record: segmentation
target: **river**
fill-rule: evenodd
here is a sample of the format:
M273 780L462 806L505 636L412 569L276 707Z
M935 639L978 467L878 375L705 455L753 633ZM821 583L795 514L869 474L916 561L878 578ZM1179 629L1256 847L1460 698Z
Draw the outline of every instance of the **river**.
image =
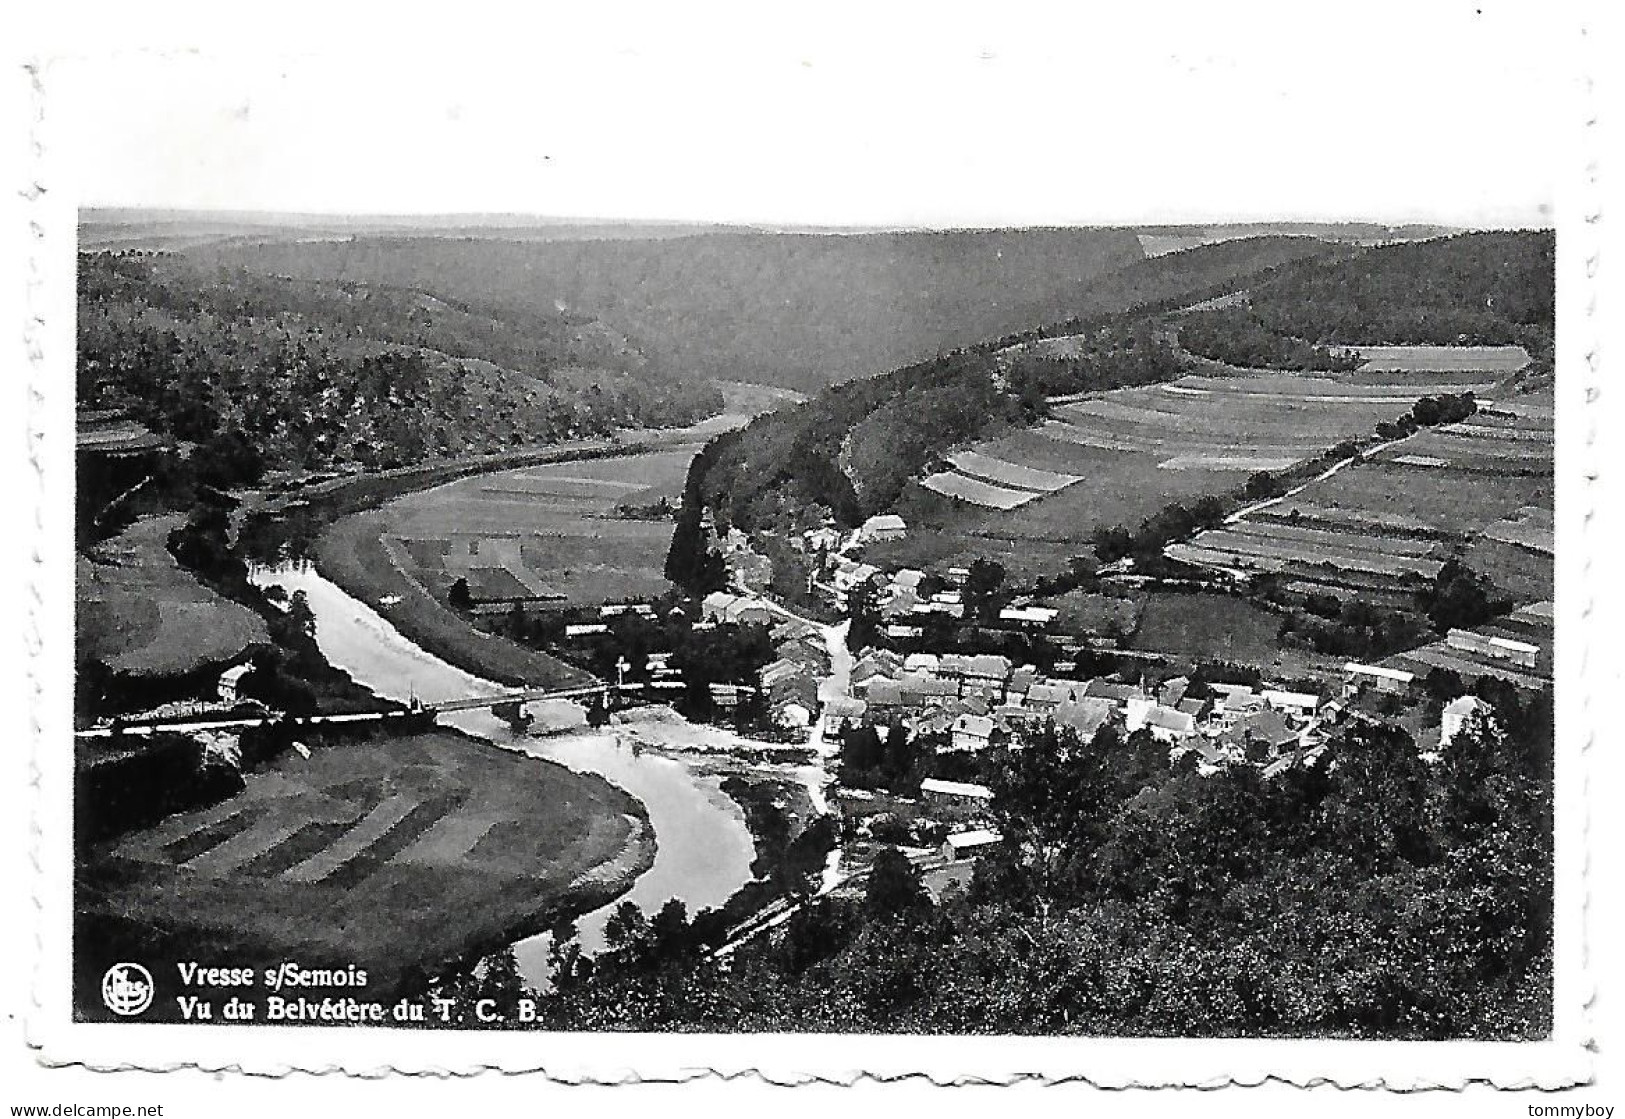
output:
M444 714L439 721L501 746L603 777L643 802L658 844L654 862L625 895L578 920L579 942L588 954L604 947L603 927L614 908L628 899L651 914L672 896L682 899L690 913L720 905L750 879L754 845L740 807L721 790L719 778L697 772L682 760L628 745L632 738L657 749L668 743L677 749L714 732L666 711L619 728L587 729L581 707L562 701L526 705L537 719L530 733L515 733L506 722L483 709ZM430 654L403 636L384 618L306 565L257 570L254 581L304 593L316 620L316 640L325 658L379 696L404 702L414 695L426 703L507 691L502 685L474 676ZM515 952L522 976L534 986L546 985L548 936L543 935L517 942Z

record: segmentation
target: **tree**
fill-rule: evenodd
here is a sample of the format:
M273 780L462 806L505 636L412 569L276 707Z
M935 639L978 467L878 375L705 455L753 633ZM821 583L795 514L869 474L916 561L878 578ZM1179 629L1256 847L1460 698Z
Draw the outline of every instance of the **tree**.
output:
M850 621L846 638L847 647L855 653L874 644L878 636L881 617L877 601L876 590L872 583L864 581L847 591L847 614Z
M997 596L1005 580L1006 572L1002 564L979 557L969 565L963 593L966 607L977 616L986 618L997 606Z
M1446 561L1437 574L1431 587L1421 593L1420 601L1435 629L1442 633L1454 628L1471 628L1493 617L1503 607L1492 596L1494 585L1469 569L1458 560L1453 558Z
M630 947L638 942L647 928L647 920L641 909L632 901L623 901L613 912L605 925L604 933L606 942L611 949L618 950Z
M893 847L887 846L877 853L868 880L865 896L865 911L876 920L889 921L916 915L929 910L931 904L916 869L903 854Z
M468 581L465 577L459 577L452 583L448 593L448 603L458 609L469 609L472 605L472 597Z
M1285 490L1279 480L1269 471L1258 471L1250 476L1244 486L1244 495L1251 499L1262 499L1280 496Z

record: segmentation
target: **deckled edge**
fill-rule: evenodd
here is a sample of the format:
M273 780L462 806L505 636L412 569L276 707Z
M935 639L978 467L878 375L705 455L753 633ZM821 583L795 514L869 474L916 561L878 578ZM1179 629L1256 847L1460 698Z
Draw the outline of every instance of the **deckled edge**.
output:
M43 870L42 712L47 699L43 598L49 575L41 548L48 488L41 449L46 437L51 325L43 297L54 277L49 264L51 221L41 213L48 188L46 174L47 60L35 57L21 64L28 77L28 154L21 187L27 218L22 334L28 363L25 421L34 542L29 552L23 641L28 660L26 718L30 736L28 789L31 805L27 852L34 878L30 891L34 952L23 1015L25 1038L41 1067L112 1073L204 1072L233 1074L256 1079L281 1079L297 1075L359 1078L474 1079L492 1075L537 1077L565 1085L675 1084L706 1080L754 1080L778 1086L924 1082L941 1087L977 1085L1085 1085L1111 1091L1187 1088L1204 1091L1272 1085L1405 1094L1487 1087L1502 1091L1548 1091L1595 1084L1595 1014L1598 991L1591 967L1591 791L1596 739L1590 689L1585 687L1597 648L1589 630L1593 612L1591 553L1583 551L1580 586L1585 601L1579 635L1581 745L1578 751L1581 918L1578 922L1581 1047L1591 1057L1587 1074L1546 1080L1519 1073L1504 1082L1488 1076L1395 1084L1383 1076L1342 1080L1333 1075L1232 1074L1213 1078L1115 1081L1082 1073L1015 1072L1001 1076L959 1075L945 1077L922 1071L894 1073L781 1071L775 1068L686 1067L666 1074L551 1071L544 1063L531 1066L476 1064L455 1068L350 1067L337 1063L303 1065L274 1061L262 1067L236 1062L171 1061L106 1063L49 1057L31 1027L45 1009L41 989L47 917L46 900L40 892ZM1579 27L1582 94L1580 221L1564 233L1583 243L1564 248L1583 256L1585 289L1571 298L1585 306L1583 355L1584 433L1580 441L1584 539L1591 531L1605 480L1603 464L1596 451L1602 363L1597 295L1602 264L1601 144L1595 80L1597 47L1590 22ZM1563 1009L1554 1005L1554 1025ZM1558 325L1565 321L1559 300Z

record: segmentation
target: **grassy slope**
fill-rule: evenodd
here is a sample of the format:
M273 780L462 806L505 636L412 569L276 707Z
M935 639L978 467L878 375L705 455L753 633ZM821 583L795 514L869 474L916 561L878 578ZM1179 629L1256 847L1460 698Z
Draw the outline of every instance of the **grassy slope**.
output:
M119 536L103 543L79 563L76 582L77 636L85 654L119 673L137 677L181 676L213 664L223 664L242 654L250 646L270 642L264 622L250 610L215 593L179 566L167 548L167 535L183 521L178 515L139 520Z
M153 1016L174 1017L175 972L164 961L196 959L217 965L267 967L291 959L309 967L363 966L370 974L366 989L313 992L382 998L416 970L431 974L441 966L547 928L558 917L594 909L623 890L653 859L653 843L637 801L599 778L503 751L449 731L357 741L318 748L307 761L292 751L248 781L247 791L216 806L171 817L162 824L86 853L76 895L80 944L76 1005L82 1013L101 1016L93 982L119 958L143 959L161 984ZM301 881L295 866L326 851L340 852L345 832L380 806L405 813L395 827L321 881Z

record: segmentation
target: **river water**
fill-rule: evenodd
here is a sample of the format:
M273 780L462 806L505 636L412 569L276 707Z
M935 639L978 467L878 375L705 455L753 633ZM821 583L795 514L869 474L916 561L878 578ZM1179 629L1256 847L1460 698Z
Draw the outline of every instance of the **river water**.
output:
M440 721L498 745L603 777L644 803L658 844L655 860L627 894L578 920L579 942L588 954L604 947L603 927L614 908L628 899L651 914L673 896L685 902L691 915L702 908L719 906L750 878L754 847L741 808L721 791L719 778L697 772L681 760L628 746L630 736L657 749L666 741L678 749L713 731L668 712L630 724L619 735L616 727L587 729L581 707L562 701L526 705L536 719L530 733L514 733L506 722L483 709L444 714ZM304 593L316 620L316 641L327 660L382 697L404 702L414 695L426 703L508 691L502 685L472 675L428 653L399 633L387 620L306 565L257 570L254 581ZM547 983L546 934L516 943L515 952L522 975L535 987Z

